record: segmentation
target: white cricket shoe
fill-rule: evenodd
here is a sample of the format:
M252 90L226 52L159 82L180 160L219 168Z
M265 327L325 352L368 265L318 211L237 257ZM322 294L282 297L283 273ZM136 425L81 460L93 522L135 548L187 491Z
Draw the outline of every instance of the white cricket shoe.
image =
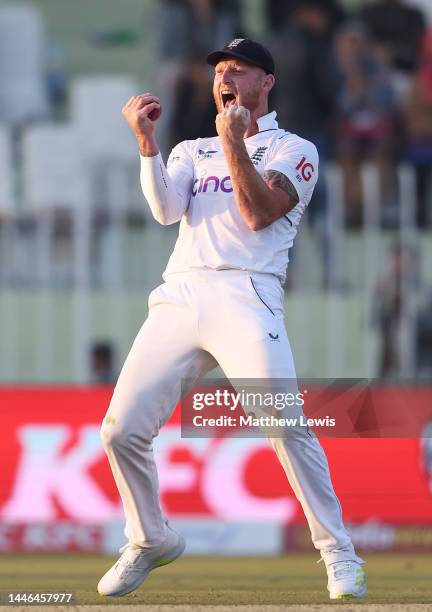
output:
M344 560L327 565L328 583L327 587L329 591L330 599L342 599L361 598L367 593L365 572L360 564L352 560Z
M170 563L176 559L183 553L186 543L183 537L167 526L167 536L164 542L157 547L145 548L134 546L128 544L119 550L123 553L118 560L113 566L101 579L97 587L100 595L109 596L122 596L127 594L138 588L146 578L151 570Z

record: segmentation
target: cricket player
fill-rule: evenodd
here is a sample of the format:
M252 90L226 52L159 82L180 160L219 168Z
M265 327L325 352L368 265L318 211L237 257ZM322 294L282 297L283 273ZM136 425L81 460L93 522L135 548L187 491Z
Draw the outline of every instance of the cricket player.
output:
M156 220L165 226L180 221L179 236L163 276L164 282L149 295L149 314L135 340L120 375L100 434L125 508L127 542L118 561L101 579L97 588L101 595L118 596L131 592L143 582L151 570L177 559L185 548L184 539L171 528L160 508L157 473L151 443L181 398L181 379L196 380L219 364L228 379L295 379L296 374L290 345L284 325L283 289L288 257L301 217L309 202L318 176L318 156L314 144L277 126L276 113L268 110L268 95L275 82L273 57L262 45L249 39L234 39L221 50L210 53L206 62L215 67L213 93L216 106L216 137L180 142L171 153L166 167L160 154L154 128L161 113L161 101L150 92L130 98L122 112L136 137L141 156L141 187ZM327 567L329 598L362 597L366 591L362 559L357 556L342 520L341 508L332 486L326 457L316 437L308 430L293 436L278 436L269 440L306 515L314 543Z

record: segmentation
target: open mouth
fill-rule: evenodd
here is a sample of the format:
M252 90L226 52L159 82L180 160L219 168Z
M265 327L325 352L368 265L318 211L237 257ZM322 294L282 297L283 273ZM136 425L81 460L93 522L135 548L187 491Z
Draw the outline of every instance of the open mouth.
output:
M227 108L235 104L236 104L236 97L232 92L228 91L222 91L221 93L222 103L224 108Z

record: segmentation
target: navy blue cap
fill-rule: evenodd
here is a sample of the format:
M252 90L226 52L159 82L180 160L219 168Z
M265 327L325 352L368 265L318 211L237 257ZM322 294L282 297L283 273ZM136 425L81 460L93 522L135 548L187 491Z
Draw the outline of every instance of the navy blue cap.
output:
M268 74L274 74L275 68L273 57L265 47L259 43L250 39L236 38L229 43L221 50L212 52L207 55L206 62L211 65L216 66L218 62L226 58L236 58L261 68Z

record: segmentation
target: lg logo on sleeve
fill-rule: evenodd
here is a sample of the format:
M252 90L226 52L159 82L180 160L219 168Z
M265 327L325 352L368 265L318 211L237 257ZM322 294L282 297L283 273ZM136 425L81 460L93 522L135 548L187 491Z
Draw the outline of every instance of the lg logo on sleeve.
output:
M314 171L314 166L310 163L306 161L306 157L304 155L295 169L299 171L299 173L296 177L300 178L300 172L301 174L302 179L303 179L307 182L310 180L312 175Z

